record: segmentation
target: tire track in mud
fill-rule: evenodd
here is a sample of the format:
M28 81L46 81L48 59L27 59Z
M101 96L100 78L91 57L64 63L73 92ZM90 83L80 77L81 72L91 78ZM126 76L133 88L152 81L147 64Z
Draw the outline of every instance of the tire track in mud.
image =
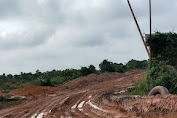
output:
M51 102L53 103L45 102L49 100L46 99L41 101L40 99L38 102L38 100L31 103L30 104L21 106L22 107L12 109L9 114L5 113L3 113L5 114L0 117L4 118L2 117L7 117L22 118L31 117L32 114L36 113L36 116L38 116L38 111L39 113L41 109L41 111L43 110L50 106L52 106L56 103L54 102L55 103ZM54 99L58 100L58 97L50 99L52 100L56 100ZM28 110L31 108L32 108L32 110Z
M64 85L64 89L58 92L54 95L50 95L41 97L35 100L28 101L20 105L15 106L10 108L0 110L0 118L114 118L139 117L143 117L147 114L141 109L146 109L146 107L152 110L148 112L146 118L153 117L149 115L157 114L156 107L157 106L163 107L162 105L159 105L160 101L165 101L166 105L164 104L164 109L169 107L167 107L169 103L168 103L167 99L170 98L171 104L174 108L173 112L177 112L177 97L172 95L166 96L158 96L154 98L145 96L136 98L132 98L120 100L110 96L113 95L119 95L122 93L127 91L129 87L133 86L138 80L145 76L145 71L134 71L120 75L116 78L110 79L109 81L106 79L103 81L96 82L89 85L89 83L84 83L83 86L79 85L83 82L91 81L93 75L87 77L87 81L80 79L71 81L69 84ZM162 110L157 112L161 114L163 110L161 107ZM150 105L157 105L153 107ZM140 111L135 111L138 109ZM145 103L145 106L142 105ZM169 112L168 110L165 111ZM72 87L75 86L75 88ZM100 75L96 76L97 77ZM77 85L78 82L78 87Z
M53 98L49 101L53 101L52 102L48 102L43 105L44 106L39 108L41 109L37 109L35 112L35 115L34 112L30 112L32 113L27 116L28 117L30 117L31 115L32 114L33 114L32 117L31 118L40 117L44 116L44 117L49 113L51 112L51 109L61 100L57 97Z
M37 108L41 106L40 105L44 102L42 101L37 101L39 102L33 101L31 102L26 104L22 104L24 105L18 107L14 107L14 108L9 110L2 113L1 116L3 118L4 116L4 118L8 117L6 118L10 117L14 117L14 118L20 114L20 113L25 111L25 109L29 109L31 107L35 109L37 105L38 107Z

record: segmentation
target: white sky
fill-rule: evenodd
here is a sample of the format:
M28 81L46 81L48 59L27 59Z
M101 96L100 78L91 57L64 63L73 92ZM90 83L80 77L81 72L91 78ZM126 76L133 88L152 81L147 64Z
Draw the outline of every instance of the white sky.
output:
M103 59L107 59L112 62L123 63L127 62L132 59L143 60L148 58L145 50L127 3L126 0L0 0L0 56L1 54L0 63L0 74L5 73L17 74L21 72L34 72L38 69L41 71L49 71L54 69L59 70L70 68L78 68L92 64L98 67L99 64ZM152 0L152 15L153 31L169 32L170 31L177 32L177 19L176 15L177 9L177 0ZM130 0L130 1L143 33L149 33L148 0Z

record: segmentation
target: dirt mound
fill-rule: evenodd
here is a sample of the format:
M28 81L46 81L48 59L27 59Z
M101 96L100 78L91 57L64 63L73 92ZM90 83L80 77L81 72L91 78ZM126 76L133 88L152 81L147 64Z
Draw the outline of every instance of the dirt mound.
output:
M63 87L66 87L70 89L72 88L76 89L77 88L87 87L85 86L91 85L105 81L112 80L110 79L115 79L121 76L123 74L117 73L104 73L100 74L96 75L98 74L89 74L91 75L81 77L66 83L66 84L63 85Z
M40 117L51 118L116 118L157 118L155 117L162 118L177 118L177 96L172 95L168 95L160 96L162 95L152 96L144 96L132 98L125 99L117 99L117 94L119 98L120 98L121 94L125 92L130 88L139 80L145 77L146 73L145 71L137 70L122 74L116 73L105 73L97 75L96 74L92 74L85 77L81 77L65 84L59 88L44 87L29 85L22 89L15 90L10 93L14 94L28 96L35 96L41 95L41 97L37 97L37 99L31 99L24 103L10 108L0 110L0 117L5 118L9 118L14 117L19 118L23 117L28 118ZM47 94L53 94L51 95L45 95Z
M17 95L29 97L36 97L42 95L48 94L52 94L55 93L55 92L60 90L60 88L58 87L51 87L41 86L37 86L29 84L27 84L24 88L20 89L12 90L14 91L9 92L9 94Z
M67 84L65 84L61 87L65 87L69 89L76 89L80 88L78 89L84 88L88 86L94 85L104 82L112 81L113 80L127 76L131 77L131 75L136 75L137 77L135 78L135 82L136 81L145 77L146 72L141 70L134 70L129 72L123 73L119 73L115 72L109 73L108 72L99 74L89 74L91 75L81 77L66 83Z

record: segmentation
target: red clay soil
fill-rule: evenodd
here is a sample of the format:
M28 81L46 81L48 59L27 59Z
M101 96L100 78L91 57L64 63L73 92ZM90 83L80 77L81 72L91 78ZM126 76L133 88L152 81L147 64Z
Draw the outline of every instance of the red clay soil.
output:
M22 96L31 97L36 97L42 95L50 94L57 93L55 92L60 90L60 88L58 87L50 87L46 86L48 87L44 86L37 86L29 84L27 84L24 88L20 89L17 89L10 92L8 93L10 94Z
M142 115L148 117L148 115L153 114L158 114L162 116L171 112L177 113L177 96L172 95L168 94L170 95L163 95L149 96L145 96L136 98L126 99L123 100L118 102L118 103L120 106L121 107L127 111L130 112L132 111L133 112L138 116L138 115ZM121 105L119 104L121 101Z
M24 88L13 91L10 93L21 95L28 96L26 97L32 96L41 95L35 99L31 99L19 105L13 106L9 108L3 109L0 110L0 118L61 118L138 118L177 118L177 96L171 95L145 96L133 98L123 99L110 99L114 95L119 96L126 91L131 87L139 80L145 77L146 73L145 71L137 70L122 74L116 73L105 73L98 75L92 74L88 76L79 78L71 81L67 83L60 87L52 88L50 87L46 88L29 85Z

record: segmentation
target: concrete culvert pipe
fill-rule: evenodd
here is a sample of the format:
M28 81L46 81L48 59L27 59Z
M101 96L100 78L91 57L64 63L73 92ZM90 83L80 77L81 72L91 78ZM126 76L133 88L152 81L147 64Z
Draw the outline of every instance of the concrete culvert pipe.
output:
M169 94L169 93L168 89L162 86L158 86L154 87L149 93L149 96L154 95L161 94L159 95Z

